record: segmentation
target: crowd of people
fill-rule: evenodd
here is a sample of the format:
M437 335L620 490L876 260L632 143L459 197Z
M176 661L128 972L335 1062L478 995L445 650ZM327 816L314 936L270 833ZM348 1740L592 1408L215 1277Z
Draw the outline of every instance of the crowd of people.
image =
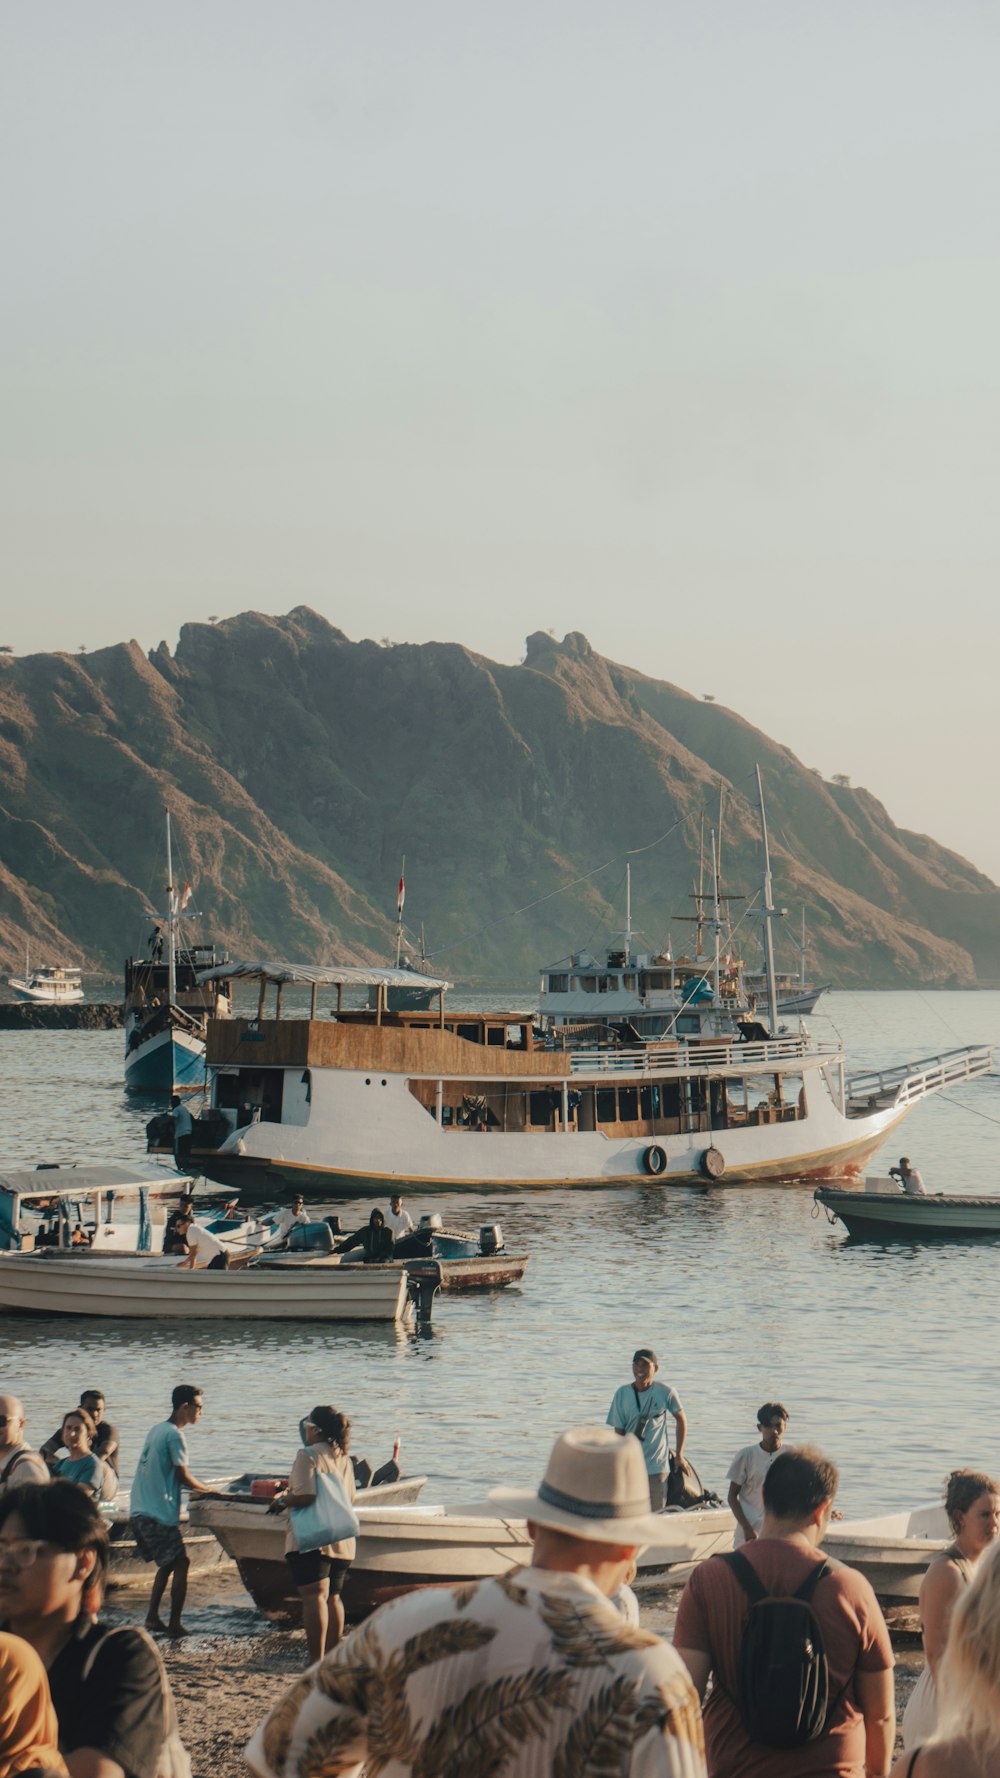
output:
M760 1405L756 1441L737 1451L727 1477L736 1526L733 1551L694 1566L679 1605L672 1644L640 1626L631 1583L643 1548L660 1540L671 1475L683 1468L688 1422L676 1390L657 1379L658 1355L646 1346L633 1353L632 1381L615 1391L604 1427L577 1427L557 1438L538 1489L491 1491L502 1516L526 1518L533 1545L530 1565L489 1580L407 1594L346 1635L342 1591L356 1551L349 1520L355 1491L348 1417L332 1405L317 1405L299 1425L300 1446L277 1504L289 1508L284 1559L302 1602L309 1668L253 1736L246 1757L255 1778L354 1778L366 1768L402 1778L456 1778L480 1768L502 1778L576 1778L595 1773L654 1778L1000 1778L1000 1483L970 1468L949 1475L944 1501L954 1540L929 1563L920 1594L926 1665L903 1719L904 1756L893 1766L896 1717L890 1632L869 1582L822 1552L840 1481L836 1466L815 1447L784 1445L790 1414L780 1401ZM177 1385L167 1417L148 1431L137 1462L130 1507L135 1546L155 1571L143 1626L108 1626L99 1617L110 1553L100 1502L117 1482L119 1440L101 1391L89 1388L37 1451L28 1444L24 1408L14 1395L0 1396L0 1778L28 1772L67 1778L187 1778L190 1770L156 1639L181 1637L189 1567L180 1527L182 1493L207 1491L190 1469L187 1432L200 1423L205 1399L197 1384Z

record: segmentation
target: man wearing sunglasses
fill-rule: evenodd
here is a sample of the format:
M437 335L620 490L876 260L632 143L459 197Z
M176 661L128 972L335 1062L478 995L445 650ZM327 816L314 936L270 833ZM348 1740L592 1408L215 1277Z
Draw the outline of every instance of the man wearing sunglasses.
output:
M29 1483L43 1483L49 1480L48 1470L43 1458L24 1442L25 1418L22 1402L12 1395L0 1395L0 1497L13 1488Z

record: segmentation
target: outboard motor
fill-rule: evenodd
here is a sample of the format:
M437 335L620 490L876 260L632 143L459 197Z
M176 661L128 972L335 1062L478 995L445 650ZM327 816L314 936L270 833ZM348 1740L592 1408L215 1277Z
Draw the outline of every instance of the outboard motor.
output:
M497 1253L503 1249L504 1244L501 1225L496 1224L481 1226L479 1233L480 1249L483 1256Z
M426 1213L420 1216L419 1228L439 1231L443 1228L442 1218L439 1213Z
M341 1223L339 1214L328 1214L324 1219L330 1228L334 1236L341 1236L344 1232Z

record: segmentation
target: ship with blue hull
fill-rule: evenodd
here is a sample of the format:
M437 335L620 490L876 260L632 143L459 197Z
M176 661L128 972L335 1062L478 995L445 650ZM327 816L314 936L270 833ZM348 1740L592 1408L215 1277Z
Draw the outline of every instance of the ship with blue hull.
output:
M167 882L167 915L155 917L146 956L126 960L124 994L125 1052L125 1086L131 1092L159 1096L204 1090L206 1082L206 1035L208 1019L228 1019L232 1010L230 987L199 981L199 975L227 961L212 945L178 945L179 920L191 896L189 883L180 888L174 883L170 820L168 812L166 827Z

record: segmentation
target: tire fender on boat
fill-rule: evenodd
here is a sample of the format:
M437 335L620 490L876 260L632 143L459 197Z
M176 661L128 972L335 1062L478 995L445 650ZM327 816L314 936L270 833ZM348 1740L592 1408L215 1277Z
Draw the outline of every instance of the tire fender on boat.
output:
M702 1172L707 1178L715 1180L720 1179L725 1171L725 1160L721 1151L713 1146L705 1150L700 1157L699 1165Z
M646 1173L654 1177L662 1174L667 1169L667 1156L663 1148L657 1145L652 1145L643 1152L642 1163Z

